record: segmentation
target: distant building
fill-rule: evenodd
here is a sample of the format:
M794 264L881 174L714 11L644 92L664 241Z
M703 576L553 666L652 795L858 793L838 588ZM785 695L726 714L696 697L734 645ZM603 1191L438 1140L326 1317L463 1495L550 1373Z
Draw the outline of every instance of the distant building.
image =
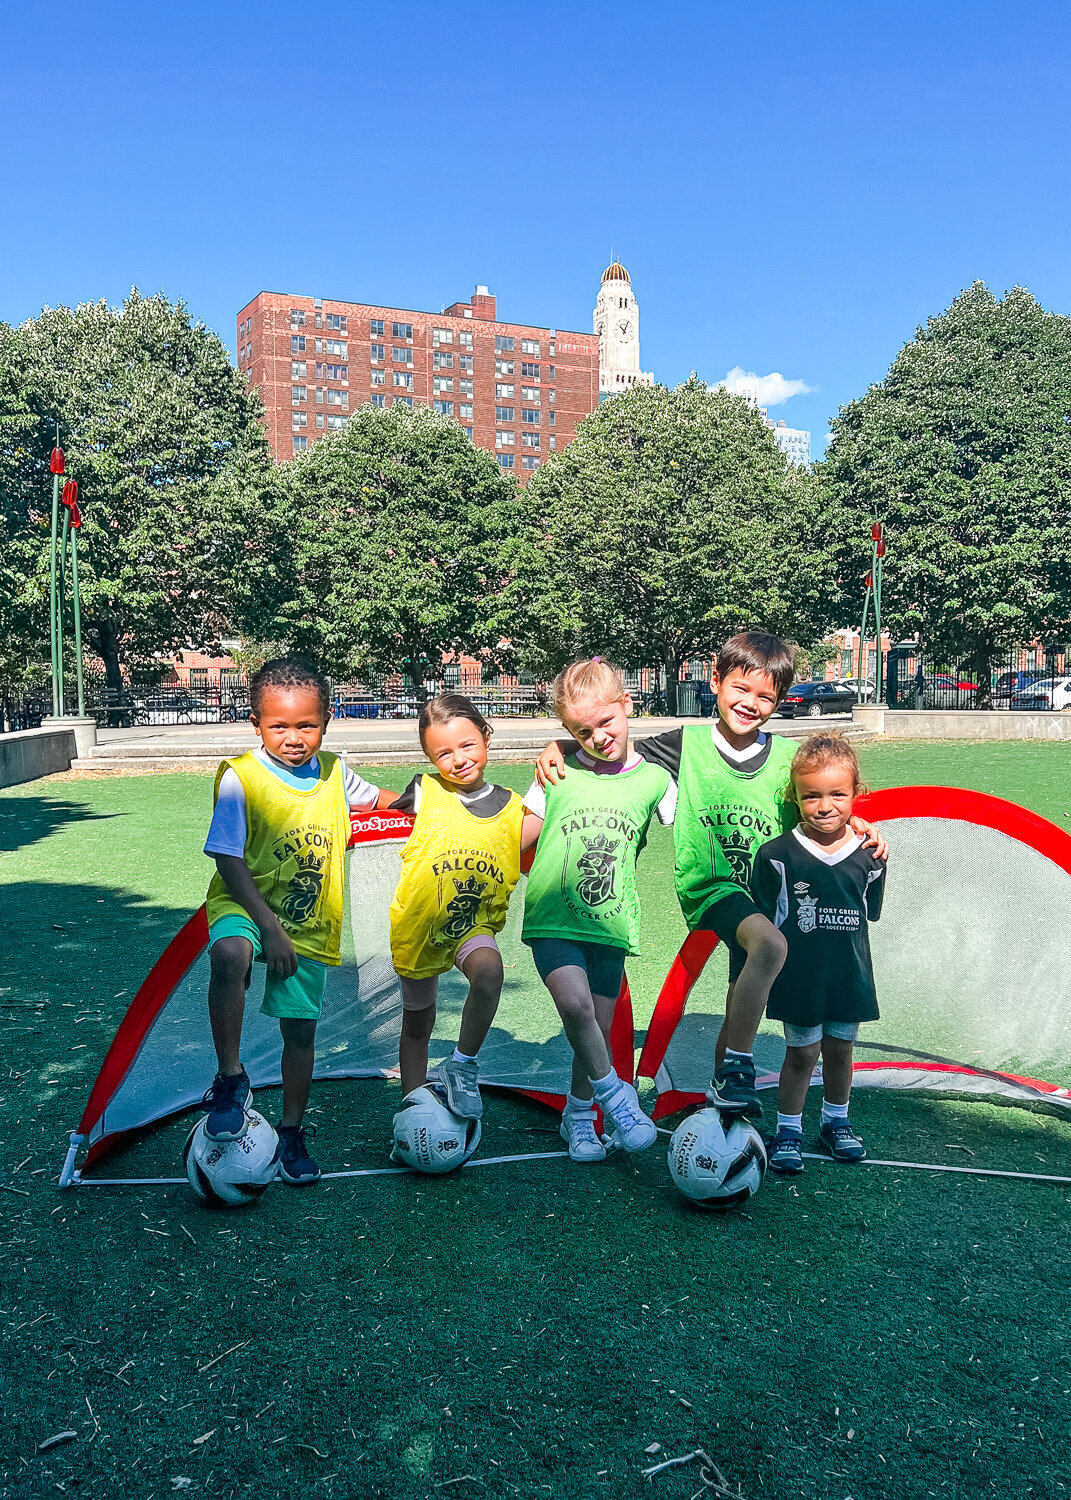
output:
M627 270L616 259L604 270L593 316L593 330L599 341L599 399L624 391L636 385L654 386L654 375L640 371L639 334L639 312Z
M783 418L775 422L763 413L766 424L778 445L782 450L791 464L802 467L809 467L811 460L811 436L809 431L789 428Z
M597 406L599 398L599 339L595 335L498 321L495 297L480 285L468 302L455 303L438 314L335 300L261 292L239 312L237 321L238 367L260 392L269 442L277 462L304 451L327 432L345 427L353 410L362 405L423 405L457 421L476 444L495 453L501 466L524 475L571 441L578 423Z

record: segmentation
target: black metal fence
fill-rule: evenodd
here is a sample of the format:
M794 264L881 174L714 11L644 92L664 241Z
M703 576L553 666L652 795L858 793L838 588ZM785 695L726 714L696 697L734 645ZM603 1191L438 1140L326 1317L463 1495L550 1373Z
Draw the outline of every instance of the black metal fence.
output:
M980 673L971 663L935 658L906 643L883 653L884 668L881 698L891 707L910 709L984 709L1058 712L1071 709L1071 653L1066 646L1016 648L991 659L987 671Z

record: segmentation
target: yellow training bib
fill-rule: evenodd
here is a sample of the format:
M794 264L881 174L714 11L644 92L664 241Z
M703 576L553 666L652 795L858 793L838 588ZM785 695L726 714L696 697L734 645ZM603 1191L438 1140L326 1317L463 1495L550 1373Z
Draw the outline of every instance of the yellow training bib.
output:
M402 855L402 874L390 912L392 958L397 972L405 978L423 978L447 972L453 965L458 948L473 936L497 934L505 923L509 900L520 874L520 848L523 802L514 792L501 812L486 818L477 817L435 776L424 774L421 779L420 806L412 832Z
M350 834L349 812L345 796L341 763L336 755L318 751L320 777L307 791L290 788L251 752L222 763L216 776L215 797L225 770L231 768L239 778L245 791L247 828L244 857L260 894L286 930L298 955L332 965L340 964L340 941L343 914L344 860ZM207 917L210 925L226 914L249 914L231 897L217 871L211 880L207 898Z

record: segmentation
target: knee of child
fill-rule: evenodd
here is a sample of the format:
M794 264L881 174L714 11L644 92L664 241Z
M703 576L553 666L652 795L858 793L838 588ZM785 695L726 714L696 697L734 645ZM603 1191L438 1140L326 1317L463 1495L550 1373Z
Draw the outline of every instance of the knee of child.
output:
M822 1042L816 1042L807 1046L801 1047L786 1047L786 1060L796 1065L800 1069L811 1073L818 1062L822 1051Z
M501 958L495 954L493 959L482 964L472 972L469 978L470 992L479 1000L497 1000L501 994L504 978L504 970Z
M247 940L240 938L222 938L211 947L210 954L210 964L212 976L218 979L235 983L243 983L247 974L251 960L251 947Z
M763 970L776 976L784 964L788 954L787 940L778 929L771 927L768 933L764 933L757 943L749 950L748 959L759 965Z
M436 1006L432 1004L421 1008L403 1008L401 1029L404 1036L414 1039L426 1039L430 1037L434 1028L436 1016Z
M315 1020L303 1018L282 1018L280 1022L280 1030L285 1045L299 1050L308 1050L314 1048L317 1022Z

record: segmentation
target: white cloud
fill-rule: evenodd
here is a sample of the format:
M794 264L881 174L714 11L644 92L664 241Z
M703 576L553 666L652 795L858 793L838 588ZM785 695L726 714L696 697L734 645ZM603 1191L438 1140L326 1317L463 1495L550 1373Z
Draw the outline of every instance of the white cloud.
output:
M731 393L744 396L763 408L782 405L794 396L811 393L815 388L801 380L785 378L779 371L760 375L753 371L746 371L739 365L729 370L719 385Z

